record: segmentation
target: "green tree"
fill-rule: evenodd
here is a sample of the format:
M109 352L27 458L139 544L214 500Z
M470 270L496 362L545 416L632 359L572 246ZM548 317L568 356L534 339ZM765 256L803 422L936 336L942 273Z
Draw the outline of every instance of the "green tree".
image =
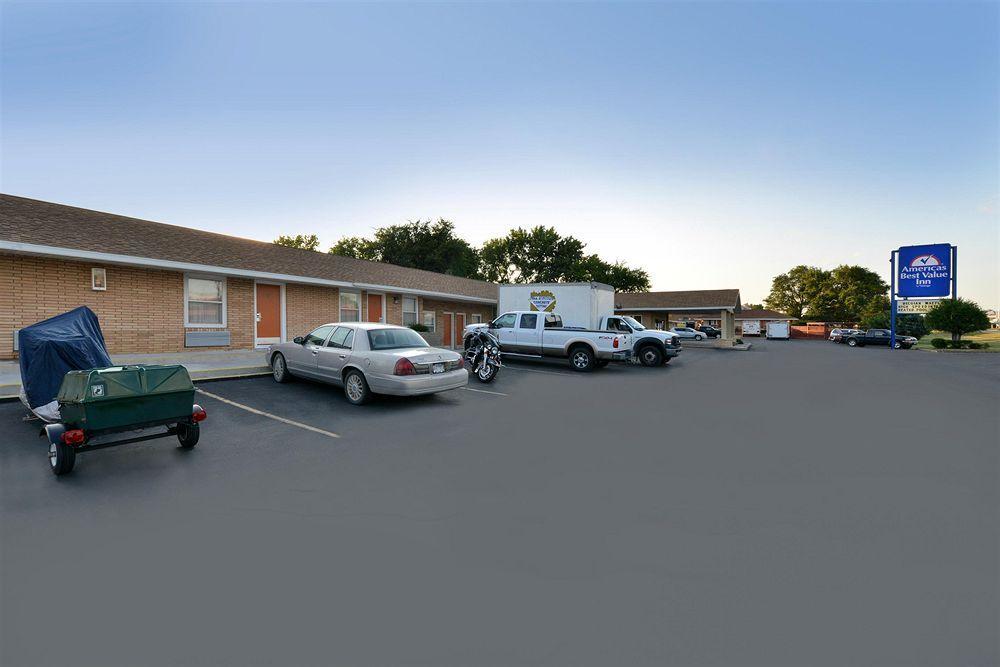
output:
M334 246L330 247L328 252L332 254L350 257L372 261L379 261L380 254L375 247L372 241L359 237L342 237Z
M810 316L816 319L839 322L856 322L874 308L880 308L887 300L886 296L889 286L878 274L864 267L851 265L841 265L826 274L821 282L821 286L808 308Z
M953 341L959 341L962 335L988 329L990 325L987 313L975 303L965 299L943 299L926 314L926 323L931 329L949 332Z
M442 218L434 222L419 220L377 229L373 239L346 236L330 249L331 253L466 277L479 277L479 253L466 241L455 234L453 223Z
M273 244L294 248L314 251L319 247L319 238L316 234L304 235L300 235L293 236L281 235L273 241Z
M796 319L801 319L820 292L828 273L817 267L799 265L773 279L771 291L765 301L767 307L787 314Z
M528 230L521 228L511 230L507 236L488 240L480 250L480 273L483 278L495 282L526 283L547 282L597 281L609 284L621 291L637 291L648 290L650 285L648 273L642 269L632 268L621 262L609 263L594 254L584 254L585 242L571 236L561 236L553 227L537 226Z
M582 273L580 279L586 281L593 281L607 284L616 288L620 292L641 292L650 290L650 281L648 273L642 269L629 267L621 262L609 263L601 259L596 255L588 255L581 262Z

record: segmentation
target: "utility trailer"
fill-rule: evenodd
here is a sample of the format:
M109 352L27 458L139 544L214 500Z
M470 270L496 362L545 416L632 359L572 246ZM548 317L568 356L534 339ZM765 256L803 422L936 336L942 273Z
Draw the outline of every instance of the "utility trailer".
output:
M182 449L191 449L199 442L200 424L207 416L205 410L193 401L195 389L186 367L178 365L134 365L71 371L64 376L57 398L61 418L60 422L46 425L41 432L49 441L49 460L52 471L57 476L73 471L76 454L155 439L176 436ZM105 439L116 434L147 429L158 430L129 438Z

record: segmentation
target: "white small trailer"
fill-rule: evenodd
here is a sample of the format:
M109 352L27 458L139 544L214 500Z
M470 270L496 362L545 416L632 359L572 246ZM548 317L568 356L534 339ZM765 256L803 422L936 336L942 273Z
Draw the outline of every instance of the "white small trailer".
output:
M759 320L746 320L742 322L742 335L755 335L759 336L761 333L761 324Z
M771 339L790 339L790 323L787 321L772 321L767 324L766 333L766 338Z

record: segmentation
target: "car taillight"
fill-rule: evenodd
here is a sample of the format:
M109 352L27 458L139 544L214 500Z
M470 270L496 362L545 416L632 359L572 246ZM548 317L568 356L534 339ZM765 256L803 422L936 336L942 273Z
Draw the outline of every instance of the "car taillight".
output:
M207 414L205 409L195 403L192 415L192 420L196 423L203 421L207 418Z
M464 359L463 357L459 357L457 361L456 369L460 369L464 367Z
M406 358L400 358L396 363L394 369L394 375L400 376L411 375L415 374L415 370L413 364Z
M84 431L80 429L72 429L64 432L61 437L63 443L69 445L75 445L83 443L85 438Z
M613 340L613 348L618 348L619 346L619 338L617 337L616 336Z

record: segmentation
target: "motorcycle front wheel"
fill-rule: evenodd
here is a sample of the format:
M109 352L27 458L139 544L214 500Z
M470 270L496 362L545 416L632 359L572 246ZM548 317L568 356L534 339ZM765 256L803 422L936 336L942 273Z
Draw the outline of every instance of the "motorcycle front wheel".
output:
M483 363L474 369L473 376L482 383L491 383L497 376L499 369L496 365L488 363Z

